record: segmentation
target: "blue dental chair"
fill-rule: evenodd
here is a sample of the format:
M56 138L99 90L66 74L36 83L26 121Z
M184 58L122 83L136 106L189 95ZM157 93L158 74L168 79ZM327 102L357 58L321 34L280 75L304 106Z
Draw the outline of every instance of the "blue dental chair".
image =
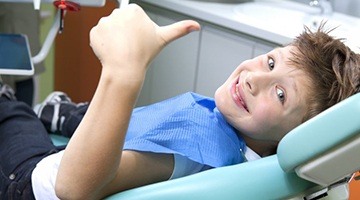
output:
M106 199L111 200L165 200L203 199L207 200L230 199L262 200L273 199L318 199L324 197L324 199L348 199L348 183L353 173L360 169L360 94L356 94L332 107L288 133L280 142L277 150L277 154L246 163L214 169L178 179L158 183L133 189L115 194ZM60 136L52 135L52 139L56 145L66 144L68 140Z

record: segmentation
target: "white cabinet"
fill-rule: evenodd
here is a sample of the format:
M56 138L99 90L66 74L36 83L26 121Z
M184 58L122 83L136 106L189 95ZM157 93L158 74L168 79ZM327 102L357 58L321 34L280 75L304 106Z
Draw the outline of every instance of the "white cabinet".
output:
M171 43L163 49L163 51L155 58L150 67L141 93L138 100L137 106L144 105L160 101L176 95L190 91L194 91L195 78L198 54L199 38L199 32L194 32ZM160 15L156 15L152 13L148 14L158 25L167 25L183 19L176 17L175 19Z
M271 51L276 47L277 47L279 46L271 43L268 43L264 41L260 41L262 42L257 42L255 46L254 45L253 57L254 57L267 53Z
M255 43L225 29L222 29L218 27L208 26L202 28L201 38L201 42L199 60L197 77L196 82L195 92L212 97L217 88L222 84L239 64L245 60L250 59L253 54L253 50Z
M205 21L194 19L200 23L202 27L201 31L192 33L169 44L153 61L148 71L144 85L138 100L137 106L145 105L163 100L185 92L192 91L212 97L217 88L222 84L236 67L243 61L267 52L277 46L276 45L248 35L224 28L220 25ZM183 19L192 19L189 16L162 8L146 4L141 5L151 18L159 25L167 25Z

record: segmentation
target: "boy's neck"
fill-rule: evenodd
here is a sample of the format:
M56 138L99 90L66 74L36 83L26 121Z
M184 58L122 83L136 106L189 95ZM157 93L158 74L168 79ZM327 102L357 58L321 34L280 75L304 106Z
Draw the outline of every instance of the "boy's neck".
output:
M245 141L247 146L257 153L259 156L264 157L275 154L277 148L278 142L275 142L258 140L251 138L245 135L241 135Z

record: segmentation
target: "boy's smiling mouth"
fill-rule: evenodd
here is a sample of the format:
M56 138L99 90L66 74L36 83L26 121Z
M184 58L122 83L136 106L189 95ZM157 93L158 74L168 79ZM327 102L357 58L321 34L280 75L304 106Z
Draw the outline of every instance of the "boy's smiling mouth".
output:
M248 108L244 99L244 97L242 87L240 83L240 78L235 81L234 82L231 88L232 97L234 101L239 107L244 109L248 112L249 112Z

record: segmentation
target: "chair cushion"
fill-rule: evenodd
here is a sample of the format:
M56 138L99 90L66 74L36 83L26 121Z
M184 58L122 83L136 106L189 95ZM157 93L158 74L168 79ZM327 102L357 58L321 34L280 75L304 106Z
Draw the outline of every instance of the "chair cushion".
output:
M50 133L50 137L52 141L55 146L59 146L66 145L68 142L69 140L70 139L59 135L51 134Z

